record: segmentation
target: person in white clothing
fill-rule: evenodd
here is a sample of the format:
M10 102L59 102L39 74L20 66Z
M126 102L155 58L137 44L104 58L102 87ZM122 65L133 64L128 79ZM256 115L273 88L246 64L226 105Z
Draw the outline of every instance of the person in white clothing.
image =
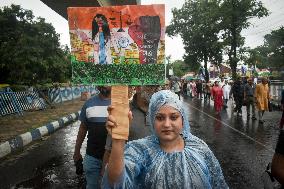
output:
M227 103L230 97L231 86L228 84L228 81L225 81L225 83L222 88L223 89L224 99L224 107L226 108L227 107Z
M188 83L187 84L187 95L191 97L192 97L192 80Z
M173 84L173 87L174 93L178 95L180 100L180 97L181 85L179 81L175 81Z
M221 82L220 80L219 85L222 89L225 84L226 82L224 79L224 78L221 78Z

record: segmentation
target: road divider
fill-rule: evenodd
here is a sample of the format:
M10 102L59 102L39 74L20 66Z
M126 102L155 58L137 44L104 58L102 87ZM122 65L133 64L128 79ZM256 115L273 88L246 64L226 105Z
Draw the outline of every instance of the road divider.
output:
M78 119L80 112L79 110L78 112L70 114L57 120L40 127L32 130L32 131L19 135L14 138L0 144L0 158L2 158L8 155L9 154L16 152L20 150L23 150L24 147L34 141L42 139L43 136L48 135L53 133L60 128L64 127L66 125L70 124Z

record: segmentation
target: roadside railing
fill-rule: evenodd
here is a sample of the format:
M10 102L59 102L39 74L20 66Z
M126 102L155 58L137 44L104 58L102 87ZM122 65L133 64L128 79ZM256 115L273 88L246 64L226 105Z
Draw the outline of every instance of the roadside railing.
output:
M45 109L48 105L52 106L52 104L61 103L67 101L73 100L81 97L81 93L88 92L92 95L98 94L98 90L93 86L74 86L70 87L65 87L51 88L45 91L39 90L35 90L32 92L28 91L18 92L0 92L0 116L3 116L11 114L15 114L23 115L24 111Z
M23 114L23 111L32 110L45 109L46 105L43 99L38 97L38 93L34 92L0 92L0 115L2 116L10 114L17 113L21 115Z

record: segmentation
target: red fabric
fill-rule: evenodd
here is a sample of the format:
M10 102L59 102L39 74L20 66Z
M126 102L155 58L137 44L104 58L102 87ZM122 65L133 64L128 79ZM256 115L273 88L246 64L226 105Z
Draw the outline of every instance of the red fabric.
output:
M214 100L214 107L217 112L220 112L222 108L223 104L223 91L221 87L217 86L213 86L212 91L212 96Z

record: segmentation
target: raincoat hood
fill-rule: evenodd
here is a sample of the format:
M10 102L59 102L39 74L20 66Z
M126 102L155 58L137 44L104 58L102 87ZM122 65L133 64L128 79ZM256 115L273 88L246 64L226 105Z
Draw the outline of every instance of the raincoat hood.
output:
M156 115L160 108L164 105L170 106L176 109L181 113L183 121L183 129L182 133L183 137L188 137L192 134L190 134L190 129L188 117L188 112L186 107L184 106L183 105L181 100L180 102L178 95L177 95L169 90L162 90L153 94L150 100L149 109L149 117L152 133L157 137L154 126L155 118Z

